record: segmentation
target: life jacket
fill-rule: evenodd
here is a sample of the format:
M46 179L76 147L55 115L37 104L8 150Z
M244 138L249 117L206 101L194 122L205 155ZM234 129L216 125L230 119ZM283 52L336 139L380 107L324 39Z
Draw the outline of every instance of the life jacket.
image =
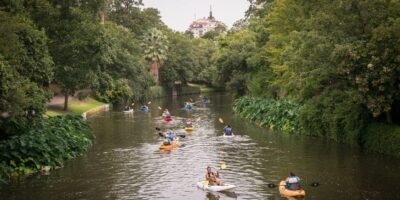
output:
M228 127L226 127L225 130L225 135L232 135L232 128Z
M297 176L289 176L288 179L286 186L286 189L293 190L297 190L301 189L300 180L301 179Z
M167 138L169 141L173 141L174 139L172 134L170 133L168 133L167 136Z

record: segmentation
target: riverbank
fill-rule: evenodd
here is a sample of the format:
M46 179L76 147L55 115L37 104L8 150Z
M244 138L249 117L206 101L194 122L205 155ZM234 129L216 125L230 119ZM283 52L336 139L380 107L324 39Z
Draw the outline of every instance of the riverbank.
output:
M327 120L330 124L323 125L324 129L319 132L327 134L318 134L307 129L310 125L305 124L306 120L301 117L302 109L303 109L302 105L289 101L281 101L265 98L242 97L235 100L233 107L234 112L241 117L251 121L262 127L281 130L283 132L291 134L297 134L324 138L334 140L341 143L357 144L362 148L372 152L380 153L400 158L400 126L394 124L376 123L369 121L363 123L351 122L353 124L357 124L357 126L345 126L343 121L335 122L324 119L320 121ZM345 140L340 140L340 138L352 138ZM347 133L351 133L351 136L343 135ZM321 114L320 118L324 118L325 116ZM333 131L329 129L335 129Z
M46 115L49 116L56 116L68 114L75 115L81 115L88 111L92 110L93 109L100 108L107 105L107 104L98 101L90 97L87 98L83 100L79 100L79 99L74 97L70 97L69 101L68 110L66 111L63 110L64 102L64 96L59 95L61 96L55 96L52 100L52 101L48 103Z

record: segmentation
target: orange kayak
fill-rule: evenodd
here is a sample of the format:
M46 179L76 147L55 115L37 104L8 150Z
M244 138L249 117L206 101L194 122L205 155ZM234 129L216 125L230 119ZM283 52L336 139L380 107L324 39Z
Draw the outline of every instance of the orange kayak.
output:
M286 183L285 181L281 181L279 185L279 191L282 196L287 197L304 197L305 195L305 191L303 189L299 190L289 190L285 188Z
M159 149L161 150L165 150L168 151L173 149L179 147L179 142L178 140L174 140L171 145L161 145Z

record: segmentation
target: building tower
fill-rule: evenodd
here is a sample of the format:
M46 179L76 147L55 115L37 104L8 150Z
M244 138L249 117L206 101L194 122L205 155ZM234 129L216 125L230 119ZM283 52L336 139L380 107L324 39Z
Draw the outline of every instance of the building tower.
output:
M210 11L208 19L211 20L215 20L215 19L212 14L212 7L210 4Z

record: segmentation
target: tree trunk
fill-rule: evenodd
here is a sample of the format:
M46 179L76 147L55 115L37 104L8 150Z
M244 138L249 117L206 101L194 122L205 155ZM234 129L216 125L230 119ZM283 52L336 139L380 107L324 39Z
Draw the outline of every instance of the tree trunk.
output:
M155 80L157 85L159 85L159 71L160 63L156 61L154 62L153 62L150 68L150 73L153 77Z
M386 115L387 122L391 124L392 122L392 118L391 113L392 112L388 111L385 113Z
M64 111L67 111L68 109L68 104L69 96L67 91L64 95L65 95L64 106Z

